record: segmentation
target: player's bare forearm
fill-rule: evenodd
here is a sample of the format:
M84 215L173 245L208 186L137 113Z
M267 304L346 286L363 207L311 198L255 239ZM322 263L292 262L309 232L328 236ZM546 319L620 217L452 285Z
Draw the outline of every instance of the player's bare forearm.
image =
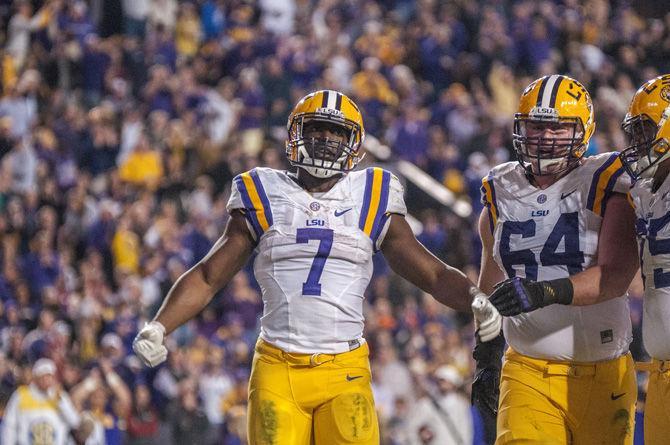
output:
M161 323L165 328L168 334L198 314L209 302L216 292L215 288L206 283L202 269L202 264L199 263L180 277L175 283L169 292L163 304L156 315L155 320Z
M634 222L635 216L624 195L615 194L608 201L605 215L600 231L598 250L598 264L570 277L574 287L573 305L588 305L597 303L621 296L626 292L638 268L639 264Z
M210 301L218 290L224 287L245 264L253 251L254 243L247 228L244 216L238 211L234 211L223 235L216 243L209 253L197 264L178 279L169 292L163 304L154 319L162 324L169 333L197 315Z
M623 295L628 288L637 268L631 270L618 266L594 266L576 275L570 277L573 285L574 293L572 304L579 306L595 304Z
M381 247L382 251L390 266L395 272L421 289L429 293L441 303L459 311L471 312L470 305L472 301L470 290L474 285L462 272L442 262L428 251L415 237L403 216L394 214L391 219L388 231Z
M484 292L488 294L492 293L495 285L505 279L505 275L493 258L493 251L494 241L490 223L488 211L485 207L481 212L479 220L478 228L482 245L481 261L480 274L478 280L478 286Z
M471 305L473 296L472 289L475 285L471 282L463 272L445 264L440 261L440 267L436 276L433 281L428 281L430 288L422 289L431 294L436 300L445 305L461 312L471 312Z

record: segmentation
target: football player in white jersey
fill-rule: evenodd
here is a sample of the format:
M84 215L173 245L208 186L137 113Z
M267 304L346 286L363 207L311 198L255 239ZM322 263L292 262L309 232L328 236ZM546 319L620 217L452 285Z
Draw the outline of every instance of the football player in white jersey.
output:
M670 170L670 75L662 75L647 82L635 93L623 123L623 128L630 143L620 156L626 169L634 180L630 194L635 208L643 278L645 291L643 318L643 342L653 361L644 367L650 372L644 414L644 434L645 444L658 445L667 443L670 436L670 417L667 412L670 401L670 225L670 201L668 197L670 182L667 178Z
M481 215L479 227L483 248L479 286L485 292L493 292L495 284L506 278L491 295L490 300L504 317L503 331L509 346L502 369L496 443L609 444L631 443L637 390L633 362L628 351L632 335L626 291L638 267L634 231L634 213L625 196L630 186L617 152L583 157L595 127L592 103L588 92L578 81L563 75L549 75L533 81L523 92L514 122L513 142L519 162L510 162L494 167L483 181L483 201L487 205Z
M199 313L218 290L227 284L255 251L254 272L263 292L264 310L249 385L248 431L250 444L379 444L379 432L373 399L367 345L363 336L363 297L372 273L372 255L381 249L393 270L449 307L467 311L475 300L479 338L487 341L500 333L501 317L463 273L439 261L417 241L404 217L406 211L401 184L393 174L380 168L352 171L361 157L360 146L364 137L362 117L356 105L345 94L324 89L305 96L296 106L288 119L287 155L297 174L260 167L235 177L228 207L231 217L222 237L204 259L178 279L152 322L141 330L134 343L134 351L151 367L166 359L163 337Z

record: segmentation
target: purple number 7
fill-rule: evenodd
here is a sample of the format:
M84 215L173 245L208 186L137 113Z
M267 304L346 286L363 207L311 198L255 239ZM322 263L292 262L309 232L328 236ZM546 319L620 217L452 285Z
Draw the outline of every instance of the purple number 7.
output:
M333 236L333 229L308 228L297 228L296 243L307 243L311 240L319 240L319 246L308 275L307 281L303 283L302 291L303 295L316 296L321 296L321 285L319 282L327 259L332 248Z

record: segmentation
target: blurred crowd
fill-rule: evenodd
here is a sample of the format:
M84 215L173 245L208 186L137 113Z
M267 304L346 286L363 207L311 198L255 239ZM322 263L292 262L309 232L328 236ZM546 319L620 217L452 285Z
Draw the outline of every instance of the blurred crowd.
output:
M0 410L19 386L29 383L34 362L47 357L56 365L53 385L68 393L77 412L89 414L97 426L88 443L128 444L245 443L245 409L248 374L263 303L249 267L196 319L169 336L169 362L155 370L144 368L129 349L136 331L155 311L176 278L203 257L221 233L228 217L225 210L232 176L258 165L287 169L284 153L285 124L292 105L310 90L329 88L347 93L362 109L366 130L391 148L394 159L410 160L458 195L471 200L474 210L470 219L462 219L442 208L417 209L424 230L418 237L432 252L476 278L480 249L474 222L481 208L478 186L490 167L511 158L511 123L522 88L540 75L565 72L584 83L594 98L597 126L588 154L620 149L625 145L620 123L634 91L643 81L670 70L670 17L658 2L640 1L307 0L33 0L1 0L0 15ZM391 273L381 258L375 258L375 274L368 293L366 337L371 344L374 388L384 445L480 443L481 422L469 403L473 330L469 317L444 308ZM631 290L636 334L640 328L640 285ZM632 350L639 360L645 356L637 334Z

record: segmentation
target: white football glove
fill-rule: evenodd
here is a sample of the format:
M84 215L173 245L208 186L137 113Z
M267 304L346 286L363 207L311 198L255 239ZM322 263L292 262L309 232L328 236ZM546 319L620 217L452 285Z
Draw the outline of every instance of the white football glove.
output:
M168 351L163 343L165 332L165 327L159 322L155 321L151 321L144 326L139 332L133 341L133 350L145 365L150 367L154 367L166 360Z
M502 317L496 308L489 301L487 296L482 293L478 293L473 300L471 305L475 320L476 334L483 343L494 339L499 335L502 327Z

